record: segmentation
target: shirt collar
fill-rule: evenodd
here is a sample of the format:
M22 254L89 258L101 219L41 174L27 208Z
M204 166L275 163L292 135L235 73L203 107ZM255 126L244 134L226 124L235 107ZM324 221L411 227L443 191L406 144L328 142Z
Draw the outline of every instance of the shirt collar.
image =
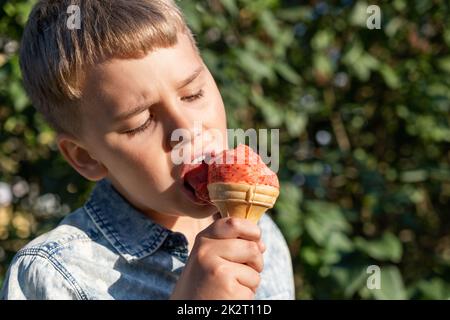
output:
M116 191L108 180L104 179L97 183L89 199L84 206L86 211L97 227L111 244L119 253L123 257L129 262L140 259L152 254L159 249L166 238L173 232L156 223L133 207Z

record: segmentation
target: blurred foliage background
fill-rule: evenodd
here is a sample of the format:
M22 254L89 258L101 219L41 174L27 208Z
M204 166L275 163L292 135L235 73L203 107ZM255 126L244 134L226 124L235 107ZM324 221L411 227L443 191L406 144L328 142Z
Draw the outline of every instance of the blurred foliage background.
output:
M253 0L178 0L197 38L203 56L220 87L227 109L230 128L280 128L280 179L282 183L281 196L272 214L288 241L294 262L297 298L390 299L450 299L450 50L450 25L449 2L442 0L371 2L347 0L333 1ZM81 178L63 161L56 149L53 132L31 106L22 87L17 54L24 24L34 0L0 0L0 285L13 254L31 239L53 227L65 215L84 202L92 186ZM379 4L382 14L381 29L369 30L366 25L369 4ZM381 267L381 290L369 290L366 285L370 264Z

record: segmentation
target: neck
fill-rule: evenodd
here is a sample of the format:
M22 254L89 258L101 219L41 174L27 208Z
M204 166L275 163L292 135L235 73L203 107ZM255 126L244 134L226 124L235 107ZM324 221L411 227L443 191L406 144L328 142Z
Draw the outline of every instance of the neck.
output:
M186 216L176 216L168 214L160 213L151 210L147 210L140 208L132 203L129 199L128 202L132 205L138 210L144 214L155 222L170 230L174 232L179 232L185 235L188 241L188 245L189 251L191 250L197 234L210 225L215 220L221 216L217 214L204 218L200 219ZM127 199L131 198L121 187L114 179L110 178L113 186L117 191L120 194Z
M188 241L188 248L190 252L193 245L197 234L209 226L215 220L215 216L211 216L204 218L200 219L186 216L174 216L166 214L162 214L154 212L145 212L145 214L155 222L174 232L179 232L185 235Z

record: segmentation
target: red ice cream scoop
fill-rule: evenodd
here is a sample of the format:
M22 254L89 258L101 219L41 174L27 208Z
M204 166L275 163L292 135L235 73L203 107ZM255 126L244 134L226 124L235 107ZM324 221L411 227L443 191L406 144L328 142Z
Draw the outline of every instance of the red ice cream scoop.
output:
M202 200L214 203L221 212L223 216L228 216L232 215L252 219L257 221L264 211L273 206L279 193L279 182L276 174L265 165L259 155L246 145L241 144L235 149L229 150L225 150L207 161L200 164L188 165L184 171L184 180L194 191L196 197ZM250 213L258 209L255 217L252 218Z

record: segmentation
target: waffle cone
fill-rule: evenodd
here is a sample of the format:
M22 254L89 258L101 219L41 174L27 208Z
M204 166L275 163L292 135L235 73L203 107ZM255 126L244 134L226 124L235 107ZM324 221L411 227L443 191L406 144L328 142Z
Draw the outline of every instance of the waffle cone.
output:
M266 185L253 185L241 183L212 183L207 186L211 202L219 209L222 217L236 217L250 220L257 223L263 214L270 208L272 208L279 194L278 188Z

